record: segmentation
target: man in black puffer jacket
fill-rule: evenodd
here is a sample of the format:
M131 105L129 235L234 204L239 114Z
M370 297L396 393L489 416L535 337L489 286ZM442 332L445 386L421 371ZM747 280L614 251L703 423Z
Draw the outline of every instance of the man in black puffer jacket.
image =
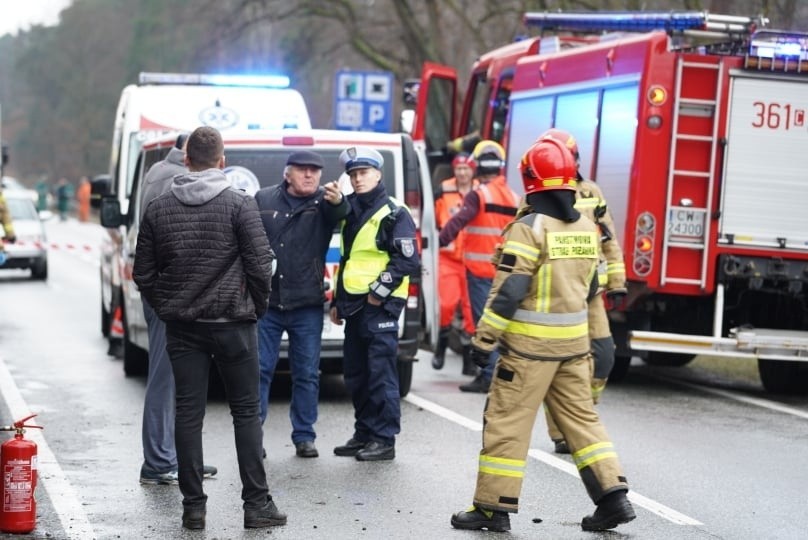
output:
M257 336L255 323L267 308L270 287L271 251L253 198L232 188L222 169L225 161L223 143L218 131L209 127L199 127L190 135L187 142L185 162L191 172L175 177L170 191L149 202L139 231L133 277L142 294L166 324L167 347L176 384L176 425L175 430L179 483L183 499L183 527L191 529L205 528L206 497L202 485L203 471L202 428L206 405L210 361L215 361L224 383L233 419L242 490L245 529L286 524L286 516L278 511L268 491L261 453L263 435L259 417Z

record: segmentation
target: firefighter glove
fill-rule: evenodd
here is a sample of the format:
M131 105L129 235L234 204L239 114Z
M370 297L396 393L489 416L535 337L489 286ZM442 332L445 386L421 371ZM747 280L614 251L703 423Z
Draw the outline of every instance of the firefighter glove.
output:
M610 305L609 309L614 310L618 310L624 307L625 303L626 303L627 289L623 288L616 288L605 291L606 297Z
M491 352L484 350L472 345L471 350L471 359L477 367L484 368L489 364L489 360Z

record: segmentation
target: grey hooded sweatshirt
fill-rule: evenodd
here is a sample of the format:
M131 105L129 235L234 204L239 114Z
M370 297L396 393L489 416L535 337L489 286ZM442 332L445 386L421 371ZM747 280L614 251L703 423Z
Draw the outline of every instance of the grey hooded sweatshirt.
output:
M170 190L148 203L139 232L133 274L135 282L146 299L163 321L191 321L218 322L256 320L266 311L270 291L271 251L254 199L245 193L232 189L229 181L219 168L175 176Z

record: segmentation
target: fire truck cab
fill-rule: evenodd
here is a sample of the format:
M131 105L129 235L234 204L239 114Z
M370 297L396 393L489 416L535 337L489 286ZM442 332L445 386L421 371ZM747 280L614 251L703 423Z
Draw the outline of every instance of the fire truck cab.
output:
M439 149L455 137L475 135L500 141L508 152L507 178L513 189L523 191L517 168L519 158L540 133L554 126L574 134L580 149L580 174L596 181L605 194L624 253L629 290L627 308L610 314L618 357L611 379L623 377L633 355L655 365L684 365L697 354L757 359L763 387L772 392L808 393L808 211L804 178L808 165L808 75L808 34L763 29L765 19L694 12L527 13L525 24L563 35L543 36L490 52L475 64L458 123L451 114L457 78L449 69L429 63L423 67L413 138L423 140L435 172L450 156ZM440 114L434 114L438 103L449 104Z

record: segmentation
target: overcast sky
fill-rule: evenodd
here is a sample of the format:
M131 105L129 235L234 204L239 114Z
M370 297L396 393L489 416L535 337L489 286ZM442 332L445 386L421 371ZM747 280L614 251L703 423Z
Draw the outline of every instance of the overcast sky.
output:
M58 23L58 16L60 11L70 4L73 0L0 0L0 36L9 33L15 33L20 29L27 30L33 24L54 25Z

